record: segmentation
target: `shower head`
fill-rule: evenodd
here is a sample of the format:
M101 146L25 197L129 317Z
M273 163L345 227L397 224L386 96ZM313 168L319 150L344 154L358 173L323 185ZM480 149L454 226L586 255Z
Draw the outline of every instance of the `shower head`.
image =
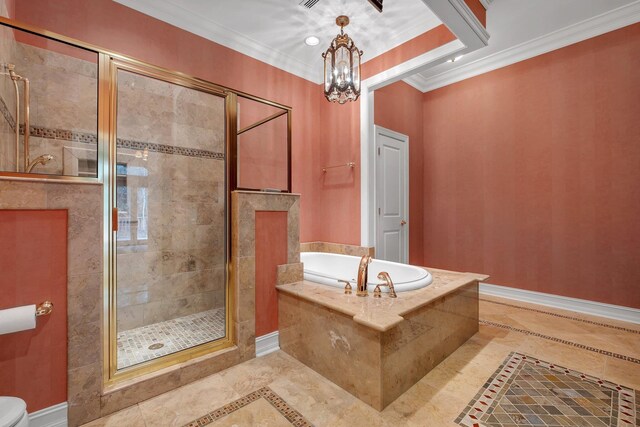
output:
M26 173L31 173L35 166L39 164L45 165L49 162L54 159L54 156L49 154L45 154L40 156L35 159L29 164L27 168Z

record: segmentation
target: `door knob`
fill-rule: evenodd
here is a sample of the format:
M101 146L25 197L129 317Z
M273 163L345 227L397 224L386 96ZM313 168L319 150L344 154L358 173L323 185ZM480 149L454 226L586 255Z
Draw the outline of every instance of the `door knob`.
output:
M406 225L407 222L405 220L401 220L400 225L402 226Z

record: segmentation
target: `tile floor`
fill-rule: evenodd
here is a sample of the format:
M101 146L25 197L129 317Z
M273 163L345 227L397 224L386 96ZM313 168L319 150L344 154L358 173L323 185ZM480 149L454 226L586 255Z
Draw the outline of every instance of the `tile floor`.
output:
M612 426L636 426L640 418L637 403L640 392L614 383L519 353L513 351L455 421L463 426L470 427L479 424L489 427L546 426L550 427L577 426L605 427Z
M380 413L281 351L233 367L93 422L89 426L179 426L187 424L261 389L267 387L308 422L316 426L457 426L456 420L496 371L514 351L634 389L640 390L640 326L523 303L483 296L480 302L480 331L403 395ZM292 425L277 415L265 399L258 399L242 409L212 421L211 426Z
M225 315L224 308L217 308L198 313L125 331L119 332L117 337L118 345L118 370L161 356L169 354L221 338L225 336Z

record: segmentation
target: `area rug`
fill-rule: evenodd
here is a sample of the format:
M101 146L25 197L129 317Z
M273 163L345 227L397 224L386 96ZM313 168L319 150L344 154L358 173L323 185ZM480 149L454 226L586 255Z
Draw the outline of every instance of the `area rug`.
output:
M290 406L279 396L268 387L264 387L209 413L185 425L184 427L199 427L209 425L254 425L258 424L276 426L314 427L301 414Z
M601 379L520 353L513 352L504 361L455 421L459 425L467 427L563 426L640 426L640 414L636 405L636 400L640 393L630 388Z

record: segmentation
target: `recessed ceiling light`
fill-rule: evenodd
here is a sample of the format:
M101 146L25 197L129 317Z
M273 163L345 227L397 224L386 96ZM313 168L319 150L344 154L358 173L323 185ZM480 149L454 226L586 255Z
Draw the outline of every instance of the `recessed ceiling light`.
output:
M460 55L448 60L447 62L451 62L452 63L457 61L463 57L463 55Z
M319 44L319 38L315 36L310 36L305 39L305 44L309 46L315 46Z

